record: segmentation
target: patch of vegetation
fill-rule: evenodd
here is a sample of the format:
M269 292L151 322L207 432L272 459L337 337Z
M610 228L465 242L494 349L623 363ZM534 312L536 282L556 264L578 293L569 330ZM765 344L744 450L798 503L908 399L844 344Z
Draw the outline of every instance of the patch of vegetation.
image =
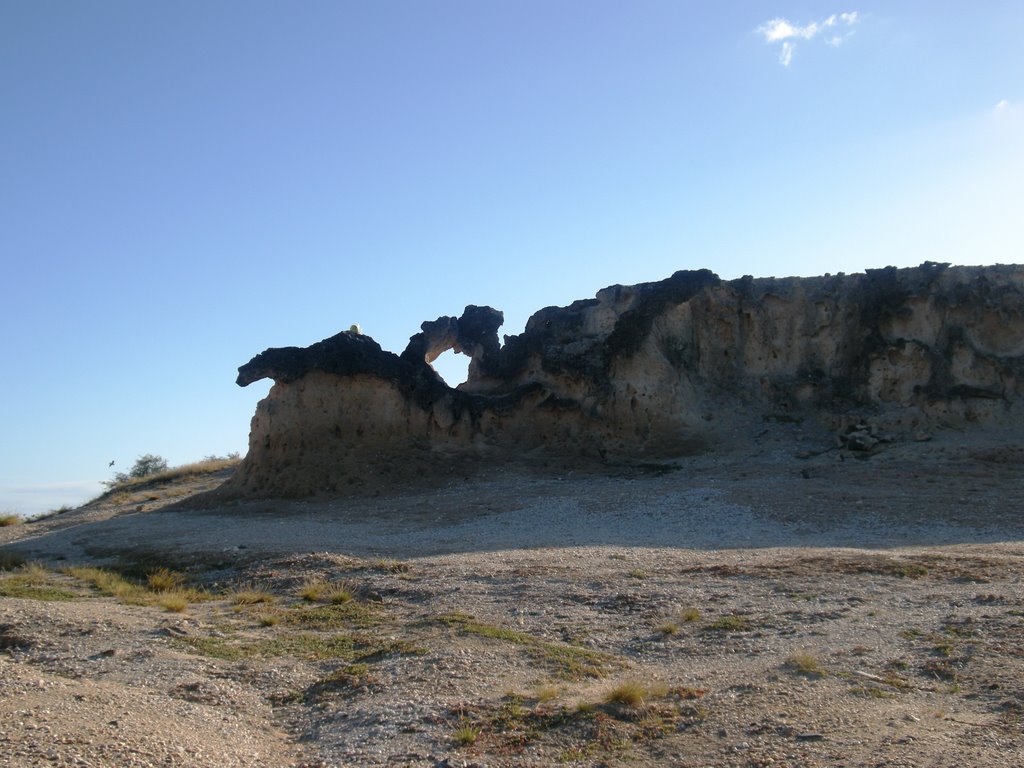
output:
M184 611L190 603L182 594L166 592L156 599L157 604L169 612L175 612L179 613Z
M10 571L25 565L27 561L25 557L19 553L11 551L0 551L0 572L5 571Z
M528 634L481 622L466 614L456 612L439 616L436 621L456 629L459 633L512 643L523 647L527 655L557 676L565 679L598 678L607 675L609 671L623 666L622 661L610 655L578 647L545 641Z
M949 658L955 655L956 649L952 642L941 642L934 646L931 653L944 658Z
M895 671L891 670L885 673L882 677L882 680L885 684L898 689L908 689L913 688L909 681L898 675Z
M626 681L617 685L605 694L602 701L606 704L611 704L634 708L642 706L651 696L651 692L641 683L634 681Z
M546 642L536 641L536 644L528 647L527 652L529 656L558 676L565 679L574 680L585 678L604 678L611 670L623 668L623 662L610 655L577 647Z
M229 594L230 601L235 605L245 606L250 605L269 605L275 603L277 599L275 595L267 591L255 588L242 588L234 591Z
M788 657L785 662L785 666L791 669L794 673L810 678L819 678L827 676L828 672L821 663L819 659L812 654L807 652L798 652Z
M626 574L631 578L639 580L643 580L647 578L646 572L641 569L632 569Z
M468 746L474 744L480 736L480 729L470 724L462 724L453 731L452 738L452 742L457 746Z
M681 612L680 617L680 621L687 623L691 623L700 620L701 614L699 610L695 608L688 608Z
M300 633L267 639L251 640L240 640L228 637L187 637L178 639L174 642L203 655L233 661L256 657L290 656L314 660L333 659L355 660L356 652L356 641L351 636L338 633L329 635Z
M113 479L103 483L107 490L105 496L112 493L138 490L156 484L165 484L174 481L199 476L237 467L241 460L238 453L231 453L225 456L208 456L200 461L174 467L169 467L165 458L149 453L139 457L127 473L116 473Z
M951 681L956 682L959 678L959 672L953 660L946 658L935 658L926 660L921 668L921 673L926 676L945 681Z
M309 702L317 702L338 694L350 694L377 684L377 680L372 674L370 664L360 662L345 665L308 687L299 699Z
M707 629L715 631L728 632L741 632L749 629L749 620L744 616L736 614L732 614L722 617L707 625Z
M299 590L299 596L304 600L311 602L318 602L326 588L326 582L321 579L312 579L303 583Z
M852 695L869 698L882 699L889 699L894 698L894 693L875 686L858 685L851 688L850 691Z
M658 634L665 636L669 636L677 634L679 632L679 628L677 624L673 622L663 622L655 627L654 631Z
M146 581L150 590L157 592L165 592L177 589L181 587L184 581L184 576L165 567L161 567L148 573L146 577Z
M310 607L297 607L284 612L281 616L282 623L314 630L329 630L372 627L380 623L382 619L380 610L371 605L350 601Z
M476 739L486 740L489 753L497 755L521 754L529 744L543 741L545 750L559 762L584 761L589 765L605 764L598 756L617 753L636 745L666 736L706 718L706 710L683 701L677 690L653 687L634 682L619 685L609 691L601 703L583 701L572 707L557 707L538 701L534 707L525 707L523 697L509 693L499 705L485 705L473 708L461 707L452 710L453 727L470 726L476 731ZM693 695L704 695L702 690Z
M79 592L73 591L60 581L57 576L39 565L31 564L24 564L19 568L0 576L0 596L47 601L66 601L75 599L83 595Z
M535 698L538 703L546 703L559 697L559 691L557 687L550 685L540 685L535 692Z
M901 577L915 579L921 578L927 575L929 571L926 567L918 564L908 563L894 565L891 572Z
M182 611L189 604L211 599L209 594L199 589L182 586L185 577L168 571L152 572L146 577L147 585L130 580L114 570L94 567L71 567L64 569L64 573L89 585L101 594L113 597L127 605L159 605L170 611ZM148 579L155 576L154 583L160 588L150 588Z
M23 519L21 516L14 514L0 514L0 527L6 527L16 525L23 523Z
M372 569L394 574L401 574L408 573L411 569L408 564L395 559L381 559L372 564Z
M358 591L355 587L345 582L331 582L320 579L310 579L303 583L299 590L299 597L308 602L326 602L338 604L354 600Z

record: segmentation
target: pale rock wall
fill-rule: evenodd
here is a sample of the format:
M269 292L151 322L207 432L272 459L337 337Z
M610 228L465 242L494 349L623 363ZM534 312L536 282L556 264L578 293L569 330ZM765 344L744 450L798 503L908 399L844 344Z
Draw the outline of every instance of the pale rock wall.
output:
M974 268L926 264L918 268L810 278L720 280L708 271L681 273L658 283L611 287L568 307L542 309L531 318L524 334L496 343L500 312L471 306L463 316L426 323L401 358L382 350L366 337L344 333L306 349L268 350L240 369L239 384L269 375L277 381L253 418L249 453L228 490L248 495L336 494L399 480L453 473L480 462L518 460L599 460L675 456L720 445L731 426L769 418L808 420L834 428L868 417L894 430L979 425L1024 426L1024 266ZM468 382L457 391L445 386L422 358L436 355L447 343L474 352Z

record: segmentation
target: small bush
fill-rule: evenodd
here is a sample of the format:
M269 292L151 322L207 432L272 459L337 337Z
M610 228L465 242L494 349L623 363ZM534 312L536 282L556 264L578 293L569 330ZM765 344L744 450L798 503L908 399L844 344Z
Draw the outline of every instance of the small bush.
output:
M103 482L107 487L111 488L167 471L169 467L167 460L162 457L151 454L145 454L137 459L132 468L126 473L120 472L115 474L113 480Z
M684 622L689 623L697 621L701 618L701 614L699 610L695 608L689 608L680 613L680 620Z
M0 514L0 527L4 527L16 525L22 523L23 519L19 515L13 514Z
M655 632L664 636L668 636L677 634L679 630L678 625L673 622L665 622L655 627Z

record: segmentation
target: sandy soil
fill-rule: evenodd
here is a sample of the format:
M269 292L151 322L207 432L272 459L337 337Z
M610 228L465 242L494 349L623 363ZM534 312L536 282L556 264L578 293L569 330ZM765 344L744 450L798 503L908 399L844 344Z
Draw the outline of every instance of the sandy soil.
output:
M840 451L779 426L743 448L655 466L609 468L605 473L536 474L510 469L485 477L455 478L444 488L398 490L372 498L203 505L190 495L219 481L143 489L38 522L0 529L0 556L20 555L44 567L0 572L0 686L0 765L539 766L555 765L814 766L1021 766L1024 762L1024 435L937 433L930 440L887 443L869 456ZM63 567L95 564L119 567L130 575L171 567L205 592L179 612L161 607L161 594L105 596Z

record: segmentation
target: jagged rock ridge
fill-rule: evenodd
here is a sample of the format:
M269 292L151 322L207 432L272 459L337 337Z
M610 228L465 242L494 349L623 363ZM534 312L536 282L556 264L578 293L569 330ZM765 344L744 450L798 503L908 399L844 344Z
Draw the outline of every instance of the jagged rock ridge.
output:
M276 382L253 416L249 453L227 490L238 494L285 495L341 493L371 481L427 474L478 461L559 457L603 460L678 456L720 441L729 423L766 417L813 420L832 426L870 416L898 429L989 423L1022 424L1021 393L1024 370L1024 266L958 267L929 263L916 268L868 270L865 274L803 278L722 280L708 270L679 272L660 282L605 288L593 299L541 310L531 317L523 334L497 340L503 314L488 307L468 306L462 316L425 322L400 356L383 350L367 336L347 331L305 348L268 349L239 369L238 385L269 377ZM450 348L471 356L468 381L457 389L449 388L428 363Z

